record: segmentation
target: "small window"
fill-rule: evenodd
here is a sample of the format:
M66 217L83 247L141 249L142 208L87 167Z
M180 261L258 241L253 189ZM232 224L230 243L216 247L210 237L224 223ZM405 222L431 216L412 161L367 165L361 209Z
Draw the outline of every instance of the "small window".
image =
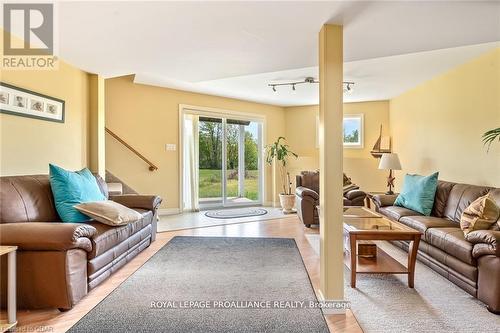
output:
M363 124L363 114L353 114L349 115L344 115L343 122L343 144L345 148L363 148L363 134L364 129Z

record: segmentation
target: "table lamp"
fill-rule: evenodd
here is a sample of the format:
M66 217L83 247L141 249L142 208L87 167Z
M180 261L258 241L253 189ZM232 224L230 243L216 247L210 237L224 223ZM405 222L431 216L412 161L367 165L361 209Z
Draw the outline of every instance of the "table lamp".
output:
M386 153L382 154L378 169L385 170L389 170L389 175L387 179L387 185L389 189L387 193L385 194L391 195L395 193L391 190L394 186L394 182L395 178L393 175L392 171L395 170L401 170L402 168L397 154L395 153Z

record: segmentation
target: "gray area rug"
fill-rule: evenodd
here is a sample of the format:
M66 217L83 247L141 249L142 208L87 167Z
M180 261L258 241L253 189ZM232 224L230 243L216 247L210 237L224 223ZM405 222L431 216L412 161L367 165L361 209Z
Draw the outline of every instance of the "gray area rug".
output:
M241 218L246 217L259 216L267 214L267 210L262 208L248 207L249 208L228 209L212 210L205 212L205 216L212 218L219 219L224 219Z
M350 272L346 267L344 271L345 287L345 299L351 302L351 309L360 325L365 333L380 332L388 333L411 332L424 332L428 333L449 332L500 332L500 316L488 312L485 305L425 265L417 261L414 289L408 288L406 275L361 274L357 276L357 289L352 289L349 284L350 278ZM376 242L384 251L406 266L407 260L407 253L387 242ZM309 233L306 237L313 248L319 255L319 235Z
M316 297L298 249L293 239L273 238L183 237L179 236L174 238L108 296L71 328L69 332L249 332L329 332L321 310L310 308L287 309L281 308L258 309L254 308L225 308L197 309L192 307L175 309L164 307L153 309L151 303L169 302L178 306L187 301L272 301L316 301Z

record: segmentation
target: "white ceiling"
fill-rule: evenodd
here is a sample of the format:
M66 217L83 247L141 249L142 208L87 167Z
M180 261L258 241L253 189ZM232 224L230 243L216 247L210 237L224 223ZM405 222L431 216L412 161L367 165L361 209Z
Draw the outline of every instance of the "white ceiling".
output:
M349 62L344 64L344 80L355 82L352 92L344 95L344 102L353 102L383 100L392 98L456 66L466 62L496 47L500 47L500 42L490 43L394 56ZM134 83L146 84L196 92L284 106L309 105L319 104L319 89L318 84L307 84L297 85L294 92L290 86L277 87L277 92L273 92L267 83L277 83L303 80L307 76L318 78L318 66L298 69L198 82L193 83L165 78L161 76L149 73L135 74Z
M354 100L387 98L399 91L446 69L475 55L482 47L462 51L445 50L434 53L421 53L417 56L399 56L406 54L500 41L500 2L460 1L412 2L408 1L392 2L331 1L257 2L191 2L63 2L58 5L60 57L87 71L110 77L136 73L138 82L180 87L209 93L283 105L293 105L317 103L316 92L301 92L294 96L283 93L270 95L263 84L269 80L299 78L317 71L318 32L324 23L342 24L344 28L345 77L356 81ZM399 71L414 76L402 83ZM406 68L410 65L421 67Z

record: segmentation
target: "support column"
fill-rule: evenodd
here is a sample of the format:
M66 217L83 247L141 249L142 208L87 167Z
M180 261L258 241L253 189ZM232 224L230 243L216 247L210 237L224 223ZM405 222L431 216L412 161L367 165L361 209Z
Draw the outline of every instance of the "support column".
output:
M320 123L319 129L320 159L320 264L320 295L326 300L344 300L343 259L343 229L342 225L343 205L342 193L343 153L342 133L343 121L343 89L342 85L343 77L343 26L329 25L323 25L319 35L319 65L320 99L319 115Z
M89 127L89 167L92 172L96 172L104 178L105 176L105 94L105 81L103 77L95 74L89 74L89 85L90 99L89 104L90 108Z

